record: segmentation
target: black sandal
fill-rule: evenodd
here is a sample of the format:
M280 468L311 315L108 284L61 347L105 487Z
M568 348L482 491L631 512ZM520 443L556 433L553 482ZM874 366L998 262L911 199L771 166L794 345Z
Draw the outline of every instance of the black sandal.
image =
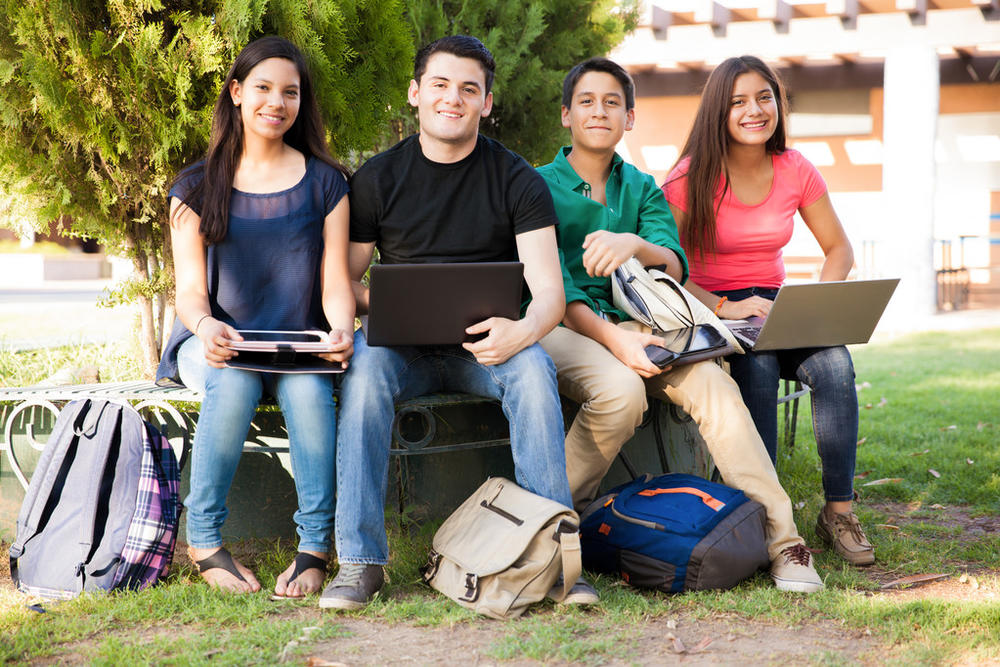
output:
M293 562L294 567L291 575L286 583L286 588L301 574L310 569L319 569L325 574L327 573L328 561L321 558L305 552L298 552ZM294 600L301 599L305 596L288 596L275 593L271 596L271 600Z
M207 570L218 569L222 569L228 572L244 583L248 583L237 568L231 554L224 547L220 547L220 549L209 556L199 561L195 561L196 566L202 576Z

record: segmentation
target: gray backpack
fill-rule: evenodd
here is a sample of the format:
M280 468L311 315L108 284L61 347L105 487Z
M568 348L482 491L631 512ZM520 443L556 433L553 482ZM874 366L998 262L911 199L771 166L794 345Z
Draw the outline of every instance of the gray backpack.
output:
M19 514L15 541L10 549L11 576L20 591L48 598L71 598L84 591L145 588L165 574L173 554L181 505L179 501L179 467L171 446L164 436L128 405L90 399L71 402L61 411L35 470Z

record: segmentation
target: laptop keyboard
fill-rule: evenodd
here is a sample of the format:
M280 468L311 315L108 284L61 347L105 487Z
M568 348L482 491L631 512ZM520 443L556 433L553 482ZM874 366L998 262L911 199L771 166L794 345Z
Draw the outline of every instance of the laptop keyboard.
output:
M756 342L757 339L762 329L759 327L740 327L732 329L732 331L739 334L750 341Z

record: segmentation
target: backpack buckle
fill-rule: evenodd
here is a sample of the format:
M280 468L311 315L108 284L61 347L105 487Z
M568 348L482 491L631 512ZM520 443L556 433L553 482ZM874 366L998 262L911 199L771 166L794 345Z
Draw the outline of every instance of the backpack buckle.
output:
M479 581L477 575L473 573L466 573L465 583L466 591L464 595L458 598L458 600L466 602L475 602L479 594Z
M429 552L427 562L420 570L424 583L429 583L437 573L442 557L439 553L432 549Z

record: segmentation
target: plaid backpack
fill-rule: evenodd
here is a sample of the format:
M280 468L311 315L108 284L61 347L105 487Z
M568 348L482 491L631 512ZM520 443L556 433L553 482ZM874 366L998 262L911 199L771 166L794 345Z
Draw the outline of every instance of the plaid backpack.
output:
M58 599L72 598L84 591L145 588L165 575L173 555L181 506L178 499L180 471L172 447L158 429L144 420L131 406L100 400L74 400L61 411L36 468L18 517L16 538L10 549L11 577L23 593Z

